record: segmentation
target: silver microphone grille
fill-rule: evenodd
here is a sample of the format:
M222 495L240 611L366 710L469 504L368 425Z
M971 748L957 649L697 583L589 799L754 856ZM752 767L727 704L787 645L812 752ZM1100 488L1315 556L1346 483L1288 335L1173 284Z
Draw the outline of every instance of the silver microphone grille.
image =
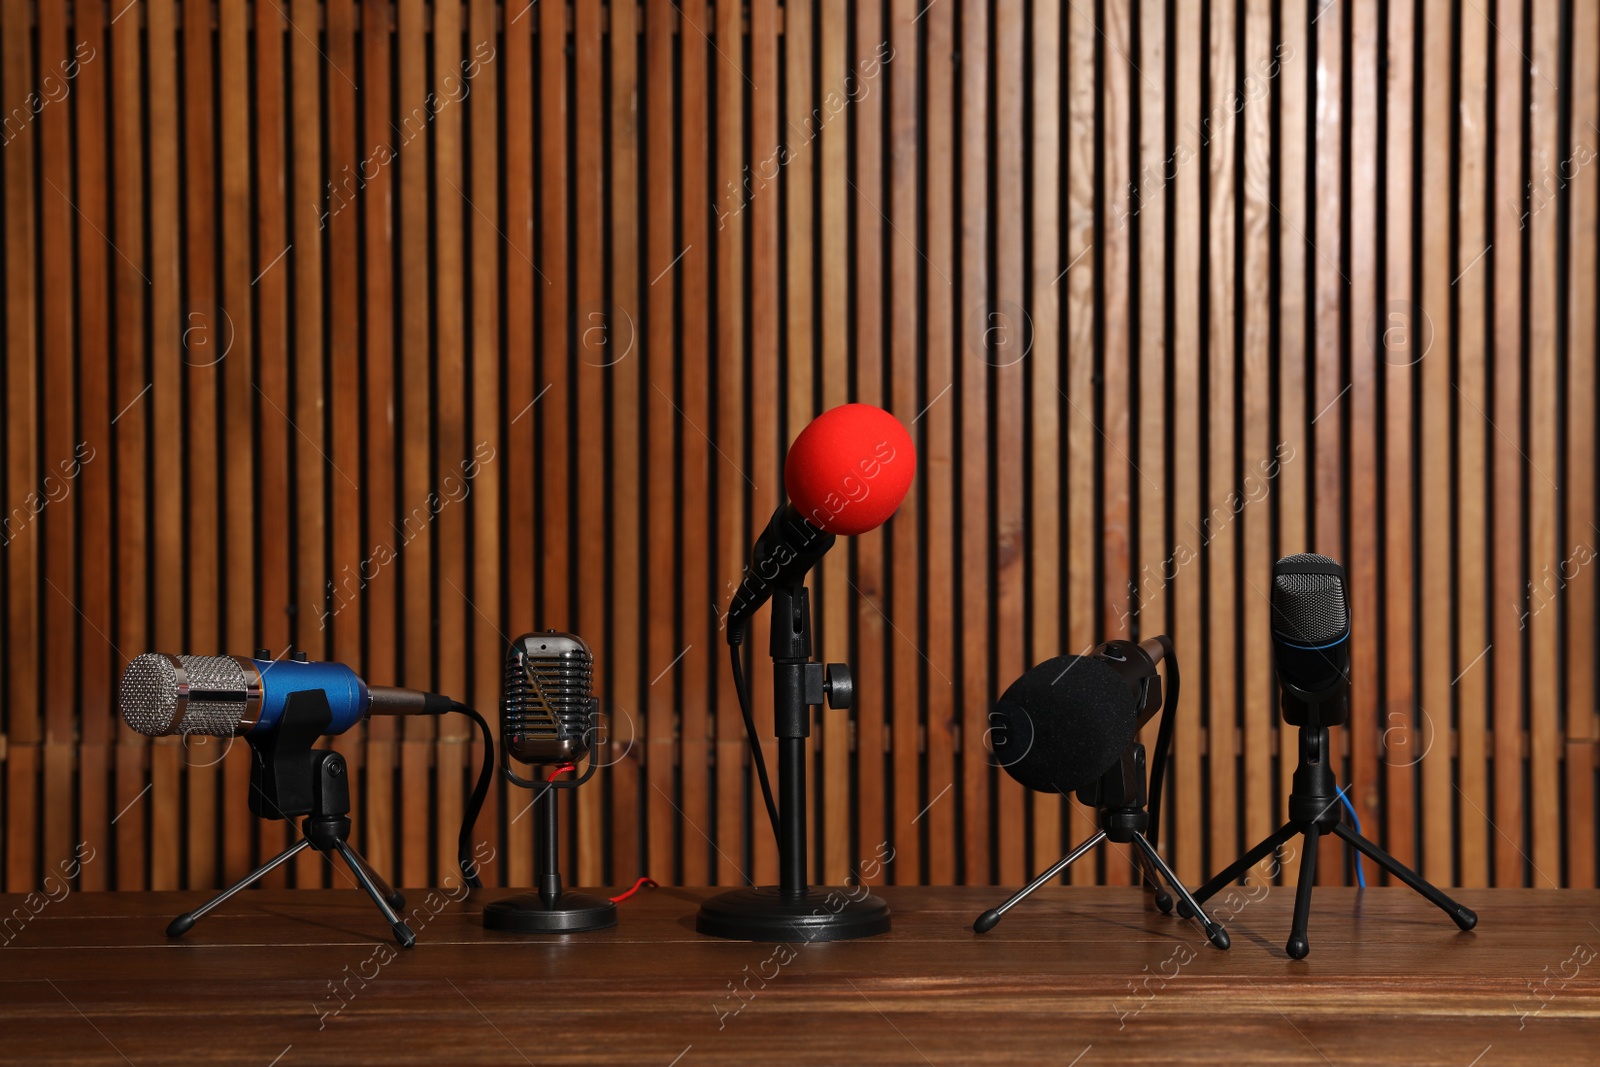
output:
M580 760L588 751L593 699L593 654L585 642L575 635L549 631L524 635L513 641L507 658L505 688L502 704L502 742L509 754L525 764L549 764Z
M118 691L121 716L132 729L148 736L157 737L181 734L232 736L255 722L261 684L252 664L247 673L247 661L225 656L177 656L148 652L133 659L126 668Z
M1316 646L1335 641L1349 630L1350 619L1342 568L1333 559L1315 554L1297 554L1281 558L1275 568L1274 586L1271 599L1274 631L1282 638L1299 645ZM1337 574L1280 573L1284 566L1314 564L1326 569L1338 570Z

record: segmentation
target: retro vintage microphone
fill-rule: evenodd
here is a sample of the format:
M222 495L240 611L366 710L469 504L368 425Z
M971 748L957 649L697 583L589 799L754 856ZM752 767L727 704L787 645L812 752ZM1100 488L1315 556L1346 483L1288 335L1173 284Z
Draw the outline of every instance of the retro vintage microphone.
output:
M1098 829L1092 836L1002 904L982 914L973 925L978 934L994 929L1005 912L1054 878L1104 840L1134 845L1134 855L1163 912L1173 906L1156 876L1164 878L1197 915L1211 942L1219 949L1229 948L1229 938L1223 927L1206 916L1145 834L1154 836L1161 788L1178 706L1180 680L1177 657L1167 636L1136 643L1120 640L1103 643L1087 656L1058 656L1027 671L1007 688L990 717L992 745L999 763L1015 780L1035 791L1066 794L1076 791L1080 801L1096 808ZM1156 666L1165 659L1169 703L1159 731L1147 813L1145 747L1133 738L1163 706L1162 685Z
M367 685L351 668L339 663L310 661L302 651L283 661L260 649L254 657L142 654L128 663L118 688L121 717L133 729L150 737L179 736L244 737L253 754L249 809L260 818L289 820L302 815L302 839L200 907L177 918L167 927L169 936L182 936L204 915L310 846L327 855L339 854L383 914L401 945L410 947L416 938L396 912L404 907L404 897L393 890L347 840L351 827L348 767L340 753L313 747L321 737L341 734L369 716L464 713L478 723L486 746L484 766L467 807L459 839L459 859L468 885L478 885L469 836L487 791L493 760L493 741L486 722L477 712L449 698L420 690Z
M864 533L886 522L903 500L915 475L916 455L909 432L890 412L867 404L846 404L822 413L801 431L788 452L783 476L789 501L779 506L751 551L745 575L730 604L725 624L734 680L763 795L780 852L780 885L730 890L706 900L697 915L696 930L713 936L758 941L835 941L885 933L891 924L887 904L871 894L853 895L807 885L806 798L806 746L813 707L849 708L854 688L846 665L812 663L811 607L805 577L840 536ZM775 800L755 730L743 673L741 647L751 615L769 599L773 605L769 649L774 662L774 722L778 742L780 799Z
M1288 821L1193 894L1201 902L1243 875L1248 869L1296 835L1305 836L1292 925L1285 951L1293 960L1308 955L1307 925L1320 836L1335 833L1448 914L1461 930L1473 929L1478 917L1343 822L1340 795L1330 761L1328 728L1348 722L1350 679L1350 610L1344 570L1335 560L1314 553L1287 556L1275 563L1271 601L1274 659L1281 690L1281 708L1285 723L1299 728L1299 764L1293 776Z
M508 782L536 791L533 805L537 810L536 890L485 904L483 922L485 928L504 931L574 933L615 926L616 906L610 899L564 890L559 869L559 815L556 790L574 788L592 777L597 765L591 750L591 738L597 739L598 704L593 695L593 655L588 645L576 635L551 630L519 636L508 648L501 711L501 770ZM512 759L531 766L554 768L548 776L538 781L521 778L511 768ZM555 779L587 755L592 757L582 776L564 782Z

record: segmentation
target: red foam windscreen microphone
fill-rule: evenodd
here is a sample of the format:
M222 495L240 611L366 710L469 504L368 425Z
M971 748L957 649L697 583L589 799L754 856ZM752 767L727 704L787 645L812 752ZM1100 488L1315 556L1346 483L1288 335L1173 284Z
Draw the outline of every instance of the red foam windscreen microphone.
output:
M825 411L802 430L788 452L785 465L785 484L789 501L779 507L753 546L743 579L732 597L725 620L728 643L740 644L748 618L771 597L774 588L797 585L831 547L837 535L858 535L886 523L905 498L916 472L916 455L910 432L892 413L868 404L850 403Z
M916 470L916 454L910 433L896 417L882 408L862 403L849 403L830 409L809 423L794 440L786 459L784 477L788 495L798 511L816 528L835 535L858 535L880 526L892 516L910 489Z

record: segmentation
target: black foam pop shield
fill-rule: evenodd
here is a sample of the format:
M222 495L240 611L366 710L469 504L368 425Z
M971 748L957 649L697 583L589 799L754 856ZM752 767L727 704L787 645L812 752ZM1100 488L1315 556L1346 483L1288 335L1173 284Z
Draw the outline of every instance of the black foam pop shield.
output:
M1016 781L1035 791L1069 793L1095 781L1123 755L1138 729L1134 694L1112 666L1090 656L1061 656L1043 662L1021 675L1003 694L990 716L990 741L998 761Z

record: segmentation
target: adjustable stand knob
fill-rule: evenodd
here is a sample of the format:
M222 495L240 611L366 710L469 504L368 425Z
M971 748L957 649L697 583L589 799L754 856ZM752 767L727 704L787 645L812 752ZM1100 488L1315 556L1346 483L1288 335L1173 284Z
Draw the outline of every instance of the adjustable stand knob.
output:
M844 710L849 709L853 702L854 689L852 676L849 667L842 663L827 664L825 671L824 690L829 708Z

